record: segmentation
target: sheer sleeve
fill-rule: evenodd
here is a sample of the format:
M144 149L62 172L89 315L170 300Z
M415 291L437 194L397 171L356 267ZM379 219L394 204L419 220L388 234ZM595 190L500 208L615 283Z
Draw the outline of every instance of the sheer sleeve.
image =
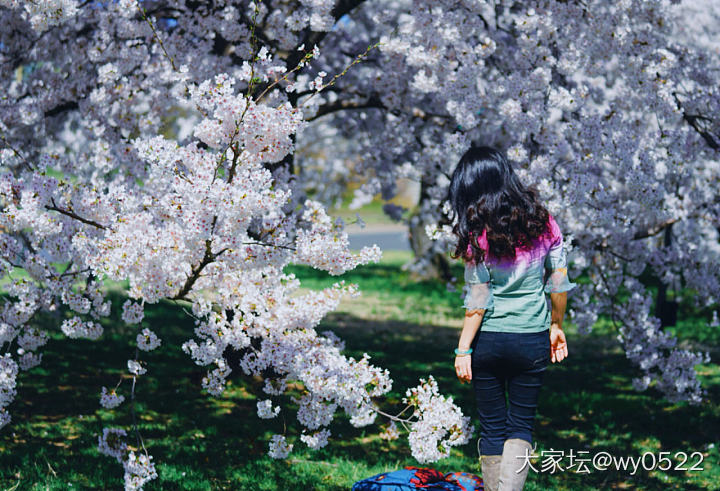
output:
M567 273L567 254L562 235L556 222L551 215L550 220L552 238L548 253L545 259L545 268L549 273L544 289L545 293L560 293L568 291L576 287L575 283L570 282Z
M493 298L490 275L488 270L484 263L476 264L468 261L465 266L465 272L464 276L468 291L465 297L463 307L468 310L481 309L490 309L493 305Z

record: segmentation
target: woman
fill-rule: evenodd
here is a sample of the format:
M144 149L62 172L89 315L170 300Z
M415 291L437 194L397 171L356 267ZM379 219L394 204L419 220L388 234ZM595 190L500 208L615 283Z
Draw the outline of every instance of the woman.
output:
M471 147L461 159L452 175L448 197L454 213L454 231L459 241L453 257L463 257L468 290L464 304L466 312L455 360L456 375L463 381L473 382L482 434L480 449L482 475L488 491L522 490L529 467L526 455L531 455L532 433L539 391L548 362L560 362L569 355L562 324L568 291L576 286L567 278L566 255L562 235L554 219L538 200L536 191L523 185L501 153L490 147ZM549 312L545 293L550 293L552 308ZM506 387L510 406L505 403Z

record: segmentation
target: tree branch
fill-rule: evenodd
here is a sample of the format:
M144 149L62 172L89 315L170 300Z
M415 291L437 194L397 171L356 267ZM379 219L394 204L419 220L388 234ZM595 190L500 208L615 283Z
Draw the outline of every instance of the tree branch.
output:
M679 221L679 218L672 218L660 223L647 229L638 231L637 230L632 239L637 240L650 237L658 234L668 227L675 223Z
M193 268L185 283L181 289L172 299L174 300L183 299L190 291L199 277L203 269L214 260L216 256L212 253L211 248L212 241L207 238L205 252L203 258L200 263Z
M296 48L303 45L310 47L318 45L329 33L329 31L323 32L317 32L306 29L305 35L300 44L293 49L286 61L288 66L294 67L298 64L304 55ZM342 17L365 2L365 0L340 0L333 9L332 14L336 22Z
M176 300L183 299L190 291L200 276L200 274L206 266L213 262L215 259L229 249L225 248L214 254L211 249L212 245L212 240L207 238L205 245L205 252L203 258L200 263L193 268L185 283L181 289L171 300ZM217 220L217 216L215 216L210 229L214 231Z
M56 211L62 214L77 220L81 222L95 227L101 229L106 230L108 227L92 220L84 218L78 215L71 210L65 210L58 207L55 202L53 197L51 199L53 206L45 206L46 210Z
M676 92L673 92L673 96L677 104L683 110L683 119L703 138L710 148L717 151L720 151L720 144L716 139L715 135L700 126L700 121L712 121L712 119L706 116L694 114L689 114L684 108Z
M55 116L68 111L74 110L79 108L79 105L77 101L66 101L44 112L45 118Z
M307 119L307 121L312 121L331 113L343 110L352 110L372 108L385 109L385 107L377 96L372 96L365 101L354 101L338 100L324 105L320 107L315 115Z

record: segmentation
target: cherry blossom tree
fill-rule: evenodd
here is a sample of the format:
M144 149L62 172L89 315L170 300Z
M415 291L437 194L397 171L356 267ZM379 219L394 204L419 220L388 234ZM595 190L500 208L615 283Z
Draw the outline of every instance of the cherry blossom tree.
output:
M665 0L578 1L451 0L131 1L0 1L0 130L1 272L11 278L0 316L0 422L7 423L18 370L38 365L47 334L32 321L41 310L66 309L73 313L59 328L68 337L102 338L99 320L114 308L102 291L105 279L127 279L130 284L122 321L138 326L137 353L129 355L128 369L139 382L148 368L140 353L162 346L162 333L143 323L144 306L165 298L190 300L197 327L183 348L196 363L210 367L202 387L218 395L231 371L262 375L267 380L257 416L271 418L281 410L269 396L284 394L288 380L299 380L308 389L297 416L306 433L301 440L314 449L326 443L333 412L342 407L357 425L370 424L377 414L410 426L410 444L418 461L433 461L467 439L472 430L449 398L441 397L432 377L408 392L406 402L416 408L414 423L385 414L371 401L391 389L390 374L362 360L343 357L341 340L313 329L353 286L339 283L333 288L296 297L297 279L282 272L287 263L303 263L338 274L379 258L376 248L350 253L342 221L330 219L324 208L338 199L355 176L363 177L352 204L359 207L377 194L389 201L400 176L420 181L420 204L408 220L420 271L434 266L450 279L445 253L452 244L444 204L449 172L472 140L504 148L524 180L537 186L565 233L572 261L570 275L590 277L574 293L569 313L581 332L588 332L601 314L609 315L628 357L637 365L636 389L654 386L671 401L701 402L704 393L693 368L709 355L676 347L676 339L662 328L674 315L670 293L690 288L696 307L713 307L720 291L718 229L719 134L717 5ZM127 485L138 487L155 473L137 431L134 449L127 446L124 428L107 428L98 448L124 463ZM118 407L135 392L105 387L99 392L104 407ZM270 455L283 458L294 445L279 434L270 441ZM642 279L649 274L663 284L655 299ZM401 220L403 209L387 204L386 213Z
M392 389L389 372L371 364L367 353L359 360L343 355L344 343L331 332L318 333L315 329L326 313L336 308L343 294L356 295L357 287L340 281L330 288L298 294L299 280L283 270L288 263L305 264L337 275L381 257L376 245L352 254L342 223L329 217L321 203L310 198L297 183L290 166L295 143L306 125L305 114L322 92L362 60L370 46L332 78L321 72L307 75L309 62L319 59L317 43L294 46L286 59L274 57L260 31L262 4L225 8L213 27L199 21L207 14L202 5L183 6L196 21L180 27L161 21L157 10L181 6L151 6L149 2L85 3L67 2L28 4L4 1L0 16L10 30L3 30L2 56L4 100L0 120L3 172L0 177L1 273L9 279L0 313L0 426L8 425L19 369L30 370L43 361L40 349L49 339L48 330L59 328L67 338L102 339L101 319L120 307L124 323L137 326L136 348L126 363L133 386L98 387L100 405L108 409L120 407L129 397L135 422L135 386L151 368L144 353L162 346L162 330L143 322L145 306L166 299L190 301L196 326L182 348L196 364L209 368L201 387L218 397L233 369L266 380L257 405L258 418L273 418L282 410L276 405L291 383L303 386L296 418L303 429L299 440L314 450L327 444L334 413L342 409L357 428L374 423L378 414L390 421L385 438L398 437L397 422L408 428L410 446L417 461L430 462L448 456L451 447L467 443L474 429L452 400L441 395L432 375L407 391L403 402L414 411L403 418L383 411L375 400ZM122 462L126 489L139 489L158 473L136 424L130 432L121 427L105 428L98 439L98 450ZM128 280L128 301L114 307L103 286L107 280ZM301 13L319 28L328 28L329 9L311 2ZM274 458L285 458L295 445L280 434L271 437L268 454ZM40 312L57 310L70 312L60 326L40 326L33 319ZM215 29L234 42L233 49L218 47L207 29ZM237 15L250 18L245 29ZM188 28L180 38L172 33ZM214 60L204 56L218 50ZM126 440L134 433L134 447Z
M379 55L352 78L339 81L338 100L326 103L312 117L313 142L321 135L344 136L360 163L355 168L366 180L356 193L355 204L367 203L377 192L385 199L392 198L397 177L417 179L421 185L419 210L407 220L417 256L416 270L438 269L453 284L443 255L453 245L447 216L446 189L453 166L472 140L504 148L524 181L536 186L567 235L574 275L587 274L590 279L572 297L571 316L583 334L589 332L601 314L609 315L628 357L640 370L633 383L639 391L653 385L671 401L701 402L705 394L693 367L710 359L708 354L677 347L677 339L663 328L674 322L678 302L669 293L691 290L693 307L709 309L716 305L720 291L718 239L720 202L718 195L720 138L718 77L720 37L716 29L720 7L714 2L646 1L439 1L366 3L348 23L349 36L335 42L347 52L353 40L380 40ZM653 276L660 286L654 298L645 278ZM390 205L385 211L397 218L402 210ZM325 169L335 169L338 155L333 155ZM434 241L423 241L423 228Z
M573 274L587 273L591 281L574 293L570 313L581 333L590 330L600 314L608 314L617 330L618 339L641 373L632 382L640 391L652 384L671 401L701 402L704 393L693 367L709 360L710 355L679 348L675 337L664 330L662 320L672 322L673 302L667 301L668 290L691 289L695 307L706 308L716 305L720 288L718 264L720 248L718 239L720 202L716 190L719 174L720 127L718 123L718 33L688 26L697 12L685 12L680 2L627 0L619 2L413 2L413 15L397 17L399 35L387 37L382 49L406 71L394 79L404 107L431 108L457 125L456 133L427 131L413 167L427 191L417 221L428 223L428 233L440 239L429 252L445 250L452 238L442 216L444 192L453 161L453 145L464 151L470 138L503 147L525 181L536 185L563 229L572 248ZM661 283L654 312L651 293L641 279L643 273L655 276ZM708 5L702 14L717 20L719 9Z

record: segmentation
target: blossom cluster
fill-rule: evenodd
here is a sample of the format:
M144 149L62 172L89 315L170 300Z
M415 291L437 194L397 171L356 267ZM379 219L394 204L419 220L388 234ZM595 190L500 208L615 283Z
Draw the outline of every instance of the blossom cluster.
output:
M127 443L123 440L127 435L126 431L120 428L106 428L103 429L103 434L98 437L98 451L102 454L116 458L121 463L123 458L127 450Z
M160 338L151 330L147 328L144 328L141 333L138 334L136 338L137 344L139 349L145 351L151 351L155 349L160 346L161 342Z
M127 433L124 429L118 428L112 428L104 427L102 435L98 436L98 451L102 454L115 458L120 463L122 463L124 470L124 487L126 491L133 491L142 490L144 485L149 481L158 477L157 471L150 455L145 452L136 454L135 450L130 450L125 440Z
M140 453L136 455L134 451L130 451L125 461L123 461L124 473L125 491L132 491L141 490L143 486L149 481L158 477L157 471L150 455Z
M101 392L100 405L107 409L112 409L117 407L124 401L125 397L119 394L114 390L108 391L106 387L103 386Z
M12 401L16 394L16 382L18 371L18 365L9 354L4 354L0 359L0 428L8 424L11 419L10 415L6 408Z
M409 438L413 455L420 463L434 462L449 455L451 447L466 444L474 431L474 427L470 423L470 418L462 415L460 408L454 404L452 397L442 396L439 392L437 383L433 377L429 376L427 380L421 378L419 387L408 389L402 401L415 408L413 415L419 419L412 423ZM390 429L390 436L394 432Z
M77 14L78 10L78 3L74 0L53 0L31 1L9 0L0 0L0 6L12 9L20 9L22 6L22 17L27 20L34 30L41 32L46 30L53 25L59 24L71 18Z

